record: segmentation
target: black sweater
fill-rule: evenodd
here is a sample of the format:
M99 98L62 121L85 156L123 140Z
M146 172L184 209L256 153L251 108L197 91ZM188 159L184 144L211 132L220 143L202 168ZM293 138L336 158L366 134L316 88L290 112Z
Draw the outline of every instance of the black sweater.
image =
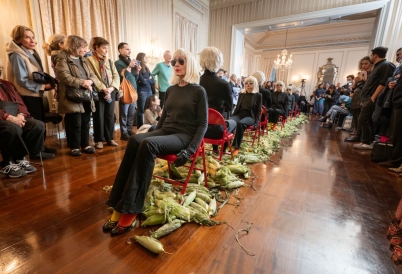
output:
M231 111L233 107L232 89L229 83L223 79L219 78L214 72L210 72L209 70L205 70L204 74L200 77L200 86L204 87L207 94L208 100L208 107L216 110L222 114L225 111Z
M191 153L194 153L198 147L206 131L208 122L208 113L207 96L204 88L196 84L189 84L183 87L179 87L178 85L170 86L166 91L164 108L156 129L161 129L169 133L183 133L192 136L194 136L187 148Z
M392 100L393 108L396 109L402 109L402 80L399 80L395 86L394 88Z
M282 109L287 117L288 110L287 112L288 104L288 94L285 92L276 92L276 91L271 94L272 96L272 101L271 108L274 109Z

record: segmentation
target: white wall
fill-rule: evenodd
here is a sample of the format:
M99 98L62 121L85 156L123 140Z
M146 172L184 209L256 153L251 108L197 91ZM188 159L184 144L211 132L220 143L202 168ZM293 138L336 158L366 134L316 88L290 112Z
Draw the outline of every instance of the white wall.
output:
M296 52L291 52L293 56L293 65L288 75L288 80L287 84L291 83L297 86L301 87L300 76L307 79L305 90L307 95L309 95L317 83L317 75L319 67L320 67L326 64L329 57L333 58L332 63L338 67L338 76L334 83L341 82L342 85L346 83L346 76L350 74L356 75L358 63L361 58L367 55L369 49L368 45L359 47L338 49L320 50ZM265 54L264 57L270 56L273 54Z

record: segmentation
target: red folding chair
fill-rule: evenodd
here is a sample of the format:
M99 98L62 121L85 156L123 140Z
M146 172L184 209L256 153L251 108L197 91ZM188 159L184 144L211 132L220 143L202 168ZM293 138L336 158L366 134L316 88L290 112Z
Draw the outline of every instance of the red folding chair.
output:
M226 123L222 115L217 111L213 109L209 108L208 111L208 124L211 125L219 125L223 126L223 131L222 138L218 139L204 138L204 142L209 144L216 145L220 146L219 158L212 156L215 158L220 160L218 161L221 161L223 154L227 152L224 151L224 145L227 141L230 151L231 152L226 154L231 154L232 160L234 159L231 142L230 142L234 137L233 133L228 133L227 130Z
M284 126L287 121L287 118L281 115L280 117L279 115L279 121L281 124L281 128L280 129L282 130Z
M163 180L166 182L173 184L182 186L182 194L186 193L185 192L192 173L193 173L193 170L199 170L204 172L204 179L205 187L208 187L207 180L206 162L205 155L204 141L202 140L196 152L190 157L191 161L191 165L184 165L184 166L189 168L189 170L188 174L184 183L173 179L172 180L173 176L170 164L171 166L177 158L178 157L174 154L164 155L157 155L157 159L158 158L168 161L169 178L162 177L157 175L153 175L153 177ZM195 165L198 157L202 157L203 168L197 168Z
M246 128L245 132L254 132L254 134L252 140L253 141L243 140L246 142L251 142L253 146L258 135L258 144L260 141L260 137L261 133L263 136L264 132L265 127L266 128L268 121L268 116L266 108L263 106L262 105L259 122L256 128L253 127L255 126L250 126ZM265 114L264 119L264 121L261 120L263 114ZM261 125L264 125L264 127L261 127Z

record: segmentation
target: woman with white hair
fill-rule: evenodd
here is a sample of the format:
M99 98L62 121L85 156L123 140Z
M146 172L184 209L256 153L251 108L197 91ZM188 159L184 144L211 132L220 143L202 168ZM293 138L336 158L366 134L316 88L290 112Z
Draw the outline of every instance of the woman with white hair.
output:
M103 227L103 232L111 232L111 236L117 236L125 233L129 230L137 215L142 212L146 193L149 187L155 163L156 155L177 154L178 159L174 162L175 166L180 166L186 163L192 154L196 152L203 138L207 128L208 116L207 96L204 88L199 85L199 67L193 54L183 49L178 49L173 55L171 62L173 73L170 81L172 85L166 90L165 103L162 114L154 131L135 135L130 137L110 195L106 204L114 209L113 214Z
M255 128L259 124L262 104L262 97L259 91L257 79L252 76L248 76L245 81L245 88L241 92L239 97L238 104L235 109L233 115L229 120L233 120L237 123L236 132L233 142L234 149L234 155L237 155L239 150L240 145L243 138L244 132L248 126L255 126Z
M220 50L215 47L207 47L200 52L200 64L204 72L200 79L200 84L206 91L208 99L208 107L217 111L223 115L225 111L231 113L233 106L232 89L229 82L217 76L217 72L223 63L223 56ZM213 125L209 125L205 137L207 138L218 139L222 138L223 130L223 126ZM228 133L231 133L236 127L236 122L228 120L226 123ZM218 146L213 145L213 150L218 152Z
M272 102L271 106L268 110L269 124L269 128L272 128L272 130L276 130L276 126L278 122L279 118L279 116L287 116L288 102L288 96L285 92L285 86L284 82L280 81L277 81L275 85L275 90L272 94Z
M271 92L268 90L262 87L262 86L265 81L265 74L261 71L257 71L253 73L252 76L256 78L259 86L259 92L262 96L262 106L263 104L266 108L267 109L270 107L271 103Z

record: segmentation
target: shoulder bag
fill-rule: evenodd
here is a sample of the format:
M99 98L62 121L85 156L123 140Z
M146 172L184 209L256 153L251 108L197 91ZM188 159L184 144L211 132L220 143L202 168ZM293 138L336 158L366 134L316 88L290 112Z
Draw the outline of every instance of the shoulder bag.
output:
M120 85L120 88L123 92L123 96L121 99L124 104L131 104L137 101L138 97L138 95L135 89L132 85L125 77L125 73L126 69L123 69L121 73L122 75L122 81Z

